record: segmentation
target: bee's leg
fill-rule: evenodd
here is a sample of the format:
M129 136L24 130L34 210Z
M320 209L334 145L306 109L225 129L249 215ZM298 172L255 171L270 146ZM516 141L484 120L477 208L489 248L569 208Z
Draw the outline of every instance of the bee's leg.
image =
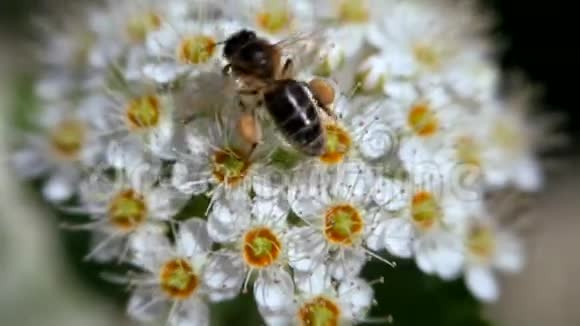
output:
M262 130L255 109L248 111L249 110L243 111L238 121L238 128L241 136L246 142L250 144L250 148L247 155L248 158L252 156L255 150L261 141L262 137Z
M289 79L293 77L294 75L294 62L291 60L293 59L287 59L285 62L280 74L282 80L283 79Z

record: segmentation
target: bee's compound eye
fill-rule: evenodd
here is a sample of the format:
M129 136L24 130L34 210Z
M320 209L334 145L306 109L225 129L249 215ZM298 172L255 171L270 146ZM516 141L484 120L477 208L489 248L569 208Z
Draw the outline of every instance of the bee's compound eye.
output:
M237 51L246 44L251 41L255 40L257 37L255 32L248 30L242 30L229 37L225 43L224 52L224 56L230 57Z
M332 104L335 98L335 92L334 88L330 83L325 80L318 78L314 78L309 83L309 87L312 92L316 98L321 104L326 106Z

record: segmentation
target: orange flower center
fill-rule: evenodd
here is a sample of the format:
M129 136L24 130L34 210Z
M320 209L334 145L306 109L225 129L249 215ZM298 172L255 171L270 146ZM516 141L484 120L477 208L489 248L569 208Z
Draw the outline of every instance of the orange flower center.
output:
M243 155L240 151L227 149L229 150L217 150L213 155L213 174L216 180L221 183L224 182L228 185L234 186L240 183L244 178L252 162L245 160Z
M489 260L492 256L495 250L495 240L492 232L490 228L483 226L478 225L471 228L468 236L467 245L470 254L474 257L478 259L485 260Z
M324 233L327 240L331 243L346 246L351 245L363 231L364 223L362 216L356 208L350 205L336 205L327 210L325 217Z
M256 18L256 22L259 27L264 30L272 34L278 33L288 29L292 21L292 16L289 11L287 1L283 0L266 0L263 5L264 10L258 12Z
M160 28L162 20L160 16L153 12L148 12L141 15L134 16L129 19L126 26L126 30L129 40L133 42L138 44L144 42L149 33L156 31Z
M439 129L439 122L435 113L429 106L423 103L421 103L413 106L409 112L407 119L408 124L415 134L421 137L429 137L434 135Z
M131 189L127 189L121 191L114 196L110 203L108 213L111 224L123 231L132 231L145 222L147 215L147 206L143 196Z
M199 64L207 62L214 55L217 43L215 39L210 36L204 35L197 35L183 38L176 49L178 61L184 64Z
M298 314L298 318L301 326L338 326L339 324L341 312L337 303L325 297L319 296L307 302L300 307Z
M264 227L259 227L246 232L243 238L243 246L242 251L246 264L254 268L261 268L268 267L276 261L280 255L282 246L280 241L276 235L271 229Z
M160 286L164 293L170 298L176 300L184 300L189 298L195 291L198 288L199 282L197 275L195 274L191 265L186 259L179 258L167 262L162 266L160 276Z
M82 122L74 120L64 120L57 125L52 131L49 136L53 151L55 152L57 156L66 160L74 160L78 158L81 150L85 141L85 126Z
M430 192L422 191L415 194L412 199L411 207L411 211L412 219L416 226L421 230L426 231L430 229L435 226L437 222L441 220L442 216L442 211L435 197L430 193Z
M351 148L352 140L348 132L344 129L334 124L328 124L325 126L326 138L325 152L320 156L320 160L324 163L329 164L336 164L342 162L344 158Z
M148 95L146 96L140 97L130 100L126 107L125 113L126 115L126 122L130 130L140 130L152 128L157 126L159 122L161 113L161 102L159 97L155 95Z
M346 23L365 23L369 21L370 14L368 2L367 0L341 0L339 3L339 21Z

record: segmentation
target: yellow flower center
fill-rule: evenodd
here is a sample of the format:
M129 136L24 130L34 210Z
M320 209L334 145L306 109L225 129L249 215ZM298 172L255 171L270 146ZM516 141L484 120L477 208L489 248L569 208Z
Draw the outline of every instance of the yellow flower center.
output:
M163 292L170 298L176 300L184 300L189 298L197 290L199 283L198 276L195 274L191 265L186 259L179 258L167 262L161 267L160 278L160 285Z
M130 41L134 43L140 43L144 42L149 33L156 31L160 28L162 20L160 16L153 12L148 12L141 15L137 15L130 18L127 22L126 28L126 32Z
M300 322L300 326L338 326L339 324L341 312L338 304L331 299L320 296L307 302L300 307L298 314L298 319Z
M487 261L491 258L495 250L495 241L494 236L491 229L488 227L478 225L473 227L472 227L469 233L467 243L467 247L470 254L473 257L480 260Z
M226 150L218 150L213 154L212 169L214 178L220 183L225 182L227 185L234 186L240 183L244 178L252 162L245 160L243 155L240 151L228 149Z
M364 226L364 221L358 210L354 207L347 204L333 206L326 211L324 223L324 234L328 242L335 244L346 246L352 245L362 233Z
M435 113L426 103L420 103L413 106L410 110L408 114L407 121L408 124L415 134L421 137L428 137L432 136L438 132L439 128L439 121Z
M342 162L344 158L350 149L352 141L350 136L348 132L344 129L334 124L328 124L325 126L326 138L325 152L320 156L320 160L324 163L329 164L336 164Z
M456 148L458 160L463 163L472 164L479 166L481 163L481 150L480 146L473 138L466 136L461 136L456 141Z
M518 128L513 125L509 120L497 120L492 130L491 134L492 142L501 148L505 149L510 152L515 153L519 153L521 149L525 147L524 145L525 141L522 134Z
M176 54L179 61L184 64L201 64L207 62L214 55L217 43L213 37L205 35L197 35L183 38L177 47Z
M292 20L292 16L288 7L287 1L283 0L265 0L263 6L264 10L258 12L256 18L257 25L262 29L272 34L275 34L283 31L289 29Z
M243 243L242 252L246 264L254 268L262 268L267 267L276 262L281 253L282 245L280 241L274 232L268 228L264 227L259 227L246 232L243 238Z
M74 120L64 120L59 123L51 132L49 136L53 151L59 157L66 160L77 160L85 141L85 124L80 121Z
M420 64L429 69L433 70L437 69L440 65L440 57L436 49L431 46L423 44L416 44L413 48L413 53L416 59Z
M369 21L370 13L368 2L368 0L340 0L339 3L338 12L339 20L344 23L365 23Z
M149 95L140 97L130 100L125 109L126 118L126 122L130 130L140 130L152 128L157 126L159 122L162 108L160 98L155 95Z
M412 197L411 208L411 215L414 223L421 231L426 231L434 227L438 221L440 221L442 217L442 210L434 196L430 192L424 191L419 191Z
M143 196L131 189L127 189L121 191L114 196L111 201L109 206L108 213L109 218L112 225L123 231L130 231L134 230L142 224L144 223L147 217L147 206Z

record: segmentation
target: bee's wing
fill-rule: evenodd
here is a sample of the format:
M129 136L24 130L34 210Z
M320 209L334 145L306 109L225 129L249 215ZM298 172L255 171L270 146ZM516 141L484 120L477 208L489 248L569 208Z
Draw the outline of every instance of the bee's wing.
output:
M326 42L326 37L323 31L319 30L308 32L301 32L295 33L288 37L276 43L275 46L281 49L283 56L292 59L295 71L300 71L311 66L316 65L319 60L320 60L319 55L321 48Z

